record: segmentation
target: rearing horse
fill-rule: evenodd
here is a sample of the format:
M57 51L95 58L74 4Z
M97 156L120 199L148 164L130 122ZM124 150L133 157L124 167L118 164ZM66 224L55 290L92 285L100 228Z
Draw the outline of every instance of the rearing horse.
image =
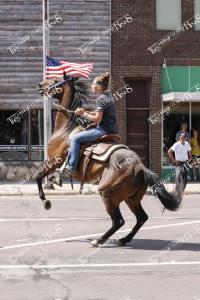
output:
M92 241L92 245L97 247L100 243L101 245L125 223L119 208L121 202L124 200L138 221L129 234L119 240L118 245L124 245L131 241L134 236L147 220L148 217L141 205L141 201L149 185L153 186L160 181L157 175L145 167L139 157L134 151L127 149L117 149L112 153L107 161L103 162L93 159L89 162L85 182L90 181L101 173L101 180L93 183L98 185L98 189L105 206L106 211L110 215L112 222L112 227L99 238ZM46 200L42 185L42 179L55 171L56 168L60 168L66 158L67 150L70 144L70 133L77 127L77 116L70 111L82 106L88 95L88 89L85 81L77 78L73 78L65 75L62 81L54 80L47 80L40 83L39 88L42 94L46 93L53 92L55 98L59 99L59 104L61 108L56 115L55 125L53 134L48 144L48 161L46 162L49 168L44 169L36 176L39 191L39 195L46 209L51 208L51 202ZM168 193L161 181L154 191L154 194L158 197L165 208L172 211L178 209L182 200L181 193ZM77 172L75 179L80 180L82 177L84 156L81 154ZM126 162L118 168L115 166L120 166L119 162L126 159ZM58 93L56 87L59 87L61 92Z

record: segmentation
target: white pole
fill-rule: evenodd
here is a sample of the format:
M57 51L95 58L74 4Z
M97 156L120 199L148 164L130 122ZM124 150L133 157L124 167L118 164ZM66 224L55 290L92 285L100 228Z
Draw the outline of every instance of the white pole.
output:
M49 0L43 0L43 80L47 79L46 78L46 57L49 53L49 32L46 28L45 26L45 22L49 22ZM51 101L49 101L47 97L44 96L44 108L43 112L44 132L44 160L48 160L47 148L48 142L50 138L51 134Z

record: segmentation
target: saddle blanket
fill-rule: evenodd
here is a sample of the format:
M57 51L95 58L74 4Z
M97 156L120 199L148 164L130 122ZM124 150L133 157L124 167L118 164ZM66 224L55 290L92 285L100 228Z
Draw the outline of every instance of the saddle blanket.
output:
M92 158L99 161L104 162L108 160L110 156L115 150L123 148L128 149L129 149L129 147L123 144L104 143L103 143L97 143L97 144L90 146L84 149L84 155L87 155L87 153L92 151L91 158Z

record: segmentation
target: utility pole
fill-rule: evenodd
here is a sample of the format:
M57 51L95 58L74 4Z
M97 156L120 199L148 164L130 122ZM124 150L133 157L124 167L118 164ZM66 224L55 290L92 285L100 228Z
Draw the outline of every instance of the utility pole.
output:
M45 24L49 23L49 0L43 0L43 80L47 79L46 78L46 65L47 61L46 56L49 55L49 30L47 30L48 26L48 24L45 28ZM47 149L47 145L52 133L51 116L51 103L45 95L43 101L44 99L43 114L44 134L44 161L48 159ZM47 182L47 178L46 177L45 182Z

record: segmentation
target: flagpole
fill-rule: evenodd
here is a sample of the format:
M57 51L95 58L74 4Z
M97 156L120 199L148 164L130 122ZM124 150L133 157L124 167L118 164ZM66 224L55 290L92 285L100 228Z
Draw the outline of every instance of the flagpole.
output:
M46 78L46 56L49 55L49 30L47 30L45 26L45 22L49 22L49 0L43 0L43 80L47 79ZM44 96L43 103L44 103L43 110L43 114L44 134L44 161L48 159L47 149L49 138L50 140L51 132L51 103L48 99L48 98Z

